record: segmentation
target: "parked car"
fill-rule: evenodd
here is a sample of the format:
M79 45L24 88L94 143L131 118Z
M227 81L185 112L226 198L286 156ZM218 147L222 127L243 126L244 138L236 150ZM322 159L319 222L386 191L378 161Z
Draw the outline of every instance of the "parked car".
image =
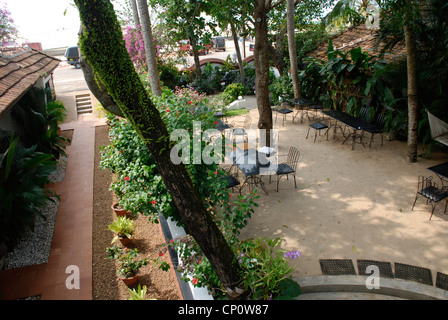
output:
M213 47L215 51L222 50L222 51L226 51L225 37L220 36L218 37L214 37L213 40Z
M72 47L68 47L65 53L65 56L68 64L75 66L76 70L77 69L81 68L80 61L79 47L78 46L74 46Z

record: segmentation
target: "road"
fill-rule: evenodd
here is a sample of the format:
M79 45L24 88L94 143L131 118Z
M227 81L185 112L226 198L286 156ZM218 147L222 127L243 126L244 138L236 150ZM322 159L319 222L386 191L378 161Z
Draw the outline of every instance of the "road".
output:
M54 81L56 90L56 94L63 94L72 92L89 90L89 89L84 79L84 75L81 69L77 69L73 66L66 63L66 59L62 56L57 56L62 61L60 65L54 72ZM212 58L216 58L225 60L229 54L233 59L234 55L236 60L235 47L233 41L226 41L226 52L216 52L210 51L209 54L200 56L200 60L205 59ZM249 50L249 41L246 44L246 58L254 53ZM188 57L189 65L194 65L193 57Z
M62 60L59 67L54 71L54 79L56 94L61 94L79 91L89 90L84 78L84 75L81 69L77 69L73 66L67 64L64 57L57 57Z

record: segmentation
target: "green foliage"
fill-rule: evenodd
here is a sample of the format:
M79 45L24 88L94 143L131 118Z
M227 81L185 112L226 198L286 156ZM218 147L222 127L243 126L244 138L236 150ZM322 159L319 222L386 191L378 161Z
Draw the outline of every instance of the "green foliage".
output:
M385 112L392 108L397 101L385 78L387 66L386 62L370 56L366 53L362 51L360 47L353 49L345 53L340 51L334 51L330 40L328 50L328 62L313 58L307 59L308 65L306 69L299 74L302 93L314 100L322 102L325 107L341 110L353 115L358 115L361 107L368 106L371 110L371 120L375 119L374 115Z
M286 251L280 249L282 239L278 238L273 239L267 238L257 238L242 242L239 248L238 261L244 271L244 283L247 289L251 292L254 299L278 299L283 295L291 298L300 294L300 290L293 290L299 286L293 281L287 277L293 270L286 259L284 255Z
M174 64L163 63L159 63L157 67L158 67L160 80L164 86L166 86L171 89L174 90L180 83L181 75L177 68Z
M137 288L128 288L130 295L129 299L127 300L146 300L147 288L147 286L146 285L142 287L141 287L140 283Z
M149 263L148 259L142 259L138 258L139 254L138 250L136 248L134 249L125 248L116 246L105 248L108 255L107 259L116 260L119 264L117 271L121 277L128 278L135 276L141 268Z
M290 76L286 74L283 75L279 77L280 78L275 79L269 87L269 91L271 92L272 96L272 100L274 105L281 103L281 100L289 99L293 99L294 97L294 90L292 81Z
M64 143L68 140L60 135L58 129L58 124L63 122L66 118L67 112L62 102L56 101L45 102L45 98L46 94L44 90L35 87L30 90L14 107L11 113L13 121L13 129L20 138L20 143L27 147L37 145L37 150L46 153L52 154L55 160L59 159L61 155L66 156Z
M56 168L55 162L50 160L53 156L36 151L36 146L29 148L25 148L20 145L18 138L13 138L7 151L0 155L0 241L7 241L12 248L15 241L19 239L25 228L33 229L36 216L43 217L39 209L47 204L55 194L44 186L49 182L48 177Z
M233 83L229 85L228 85L222 94L223 99L225 104L228 104L238 99L239 96L241 96L245 95L249 93L248 89L241 83Z
M108 229L116 234L112 241L112 243L116 242L119 238L126 238L130 239L133 235L135 232L136 228L136 224L133 220L123 216L121 216L116 218L110 225L109 223Z

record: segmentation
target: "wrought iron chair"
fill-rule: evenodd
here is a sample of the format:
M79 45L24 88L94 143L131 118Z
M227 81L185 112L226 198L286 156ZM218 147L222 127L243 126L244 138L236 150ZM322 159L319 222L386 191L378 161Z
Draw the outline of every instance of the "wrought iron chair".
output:
M432 177L419 176L418 180L418 184L416 196L411 210L413 210L416 202L419 197L423 197L427 199L427 203L430 203L432 207L431 215L429 219L430 221L432 217L437 206L442 200L447 199L447 202L445 206L445 213L446 213L448 202L448 191L447 187L439 188L436 182L434 182Z
M247 142L248 138L248 136L246 130L248 130L250 127L252 123L252 119L251 119L250 115L246 115L243 126L242 128L236 128L232 130L234 138L236 139L237 136L242 136L245 142Z
M277 193L279 190L279 182L282 176L286 176L289 181L289 174L293 175L294 179L295 188L297 188L296 179L296 172L297 164L299 160L300 154L299 150L295 147L291 146L289 150L287 157L287 161L279 164L276 169L275 172L277 176Z
M369 146L370 148L374 139L374 135L376 134L380 134L381 138L381 146L383 146L383 136L385 121L386 116L385 113L382 113L377 115L375 122L372 122L375 126L371 128L367 128L363 131L370 133L371 135ZM371 121L370 110L368 107L362 107L360 111L360 117L365 120L369 122Z

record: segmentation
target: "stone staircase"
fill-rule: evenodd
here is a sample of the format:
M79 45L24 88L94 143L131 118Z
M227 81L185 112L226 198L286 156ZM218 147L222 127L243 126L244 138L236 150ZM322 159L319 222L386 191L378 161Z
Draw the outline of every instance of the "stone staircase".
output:
M91 98L90 94L83 94L75 96L77 113L78 115L83 114L93 113Z

